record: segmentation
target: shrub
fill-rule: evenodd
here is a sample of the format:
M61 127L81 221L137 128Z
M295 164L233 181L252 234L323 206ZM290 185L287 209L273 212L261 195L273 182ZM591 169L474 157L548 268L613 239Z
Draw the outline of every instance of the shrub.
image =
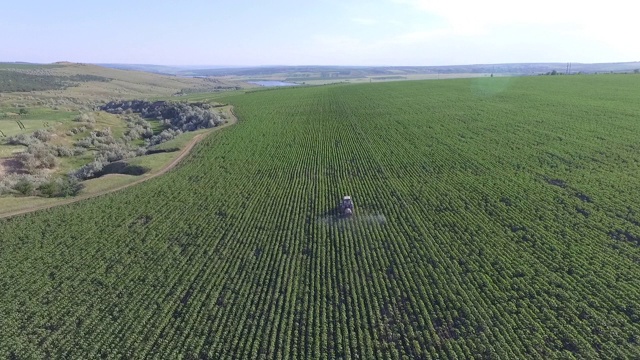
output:
M98 157L106 159L107 162L112 162L122 160L128 158L135 157L136 155L135 149L131 149L124 144L113 143L108 145L102 146L98 153Z
M112 137L112 132L110 127L108 127L102 130L97 130L93 132L92 131L92 135L99 138L100 137Z
M43 142L46 142L50 140L53 136L53 134L47 130L41 129L37 130L31 135L31 136Z
M77 195L84 186L78 181L78 179L72 176L66 176L66 177L48 181L40 185L37 189L41 196L48 197L62 197L73 196Z
M79 181L76 177L70 176L66 177L58 180L60 184L58 196L75 196L85 187Z
M9 186L4 182L0 182L0 195L1 195L12 193L16 191L11 187Z
M53 181L49 181L39 186L37 189L44 197L54 197L58 190L57 184Z
M165 129L167 130L163 130L160 134L152 136L147 142L148 146L151 146L159 144L165 142L174 138L178 135L182 134L182 130Z
M80 114L74 118L74 121L79 122L94 123L95 121L93 114L89 113L82 113Z
M76 147L89 148L93 146L92 138L90 137L86 138L84 138L80 140L79 140L75 143Z
M174 130L190 131L217 126L222 122L218 114L214 112L209 104L197 103L178 103L159 101L154 103L138 100L122 102L111 102L100 108L103 110L112 113L118 114L127 113L136 113L146 118L162 119L162 124Z
M12 145L21 145L28 146L32 144L40 143L41 141L36 138L32 137L31 135L23 134L19 134L17 135L8 137L7 140L7 144Z
M135 151L135 156L141 156L146 155L148 151L147 148L143 147L138 147Z
M47 181L46 177L42 176L27 174L8 174L0 179L0 194L11 193L23 193L16 190L16 185L20 189L26 189L26 185L22 184L25 182L28 182L33 185L34 190L41 184ZM31 195L33 192L26 191Z
M153 136L153 131L150 126L146 126L139 124L135 124L126 132L125 137L130 139L133 140L143 138L145 139Z
M58 157L67 157L74 156L75 154L74 149L59 145L60 146L56 146L53 148L54 154Z
M56 159L54 154L54 150L41 143L36 143L29 146L25 152L19 154L17 158L22 162L28 172L32 174L41 169L50 169L56 166Z
M72 176L79 180L84 180L92 178L96 176L103 168L109 162L103 158L99 158L90 163L85 165L73 173Z
M87 130L88 129L84 126L76 128L72 128L70 131L72 134L76 134L81 133Z
M16 183L13 188L15 190L21 194L26 195L32 195L34 191L34 184L26 179L23 178Z
M73 155L76 156L83 155L86 151L88 149L81 147L77 147L77 146L73 148Z
M116 143L116 139L111 135L111 128L106 128L108 129L93 131L89 136L77 141L75 145L80 147L89 148L93 146L98 147L102 145L108 145Z

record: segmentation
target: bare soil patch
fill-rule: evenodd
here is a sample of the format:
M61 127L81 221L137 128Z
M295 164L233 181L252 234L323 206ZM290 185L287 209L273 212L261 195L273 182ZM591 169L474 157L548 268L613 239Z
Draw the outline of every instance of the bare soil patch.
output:
M0 159L0 178L1 178L7 175L14 174L25 174L28 172L24 168L23 164L18 159L14 157L4 158Z

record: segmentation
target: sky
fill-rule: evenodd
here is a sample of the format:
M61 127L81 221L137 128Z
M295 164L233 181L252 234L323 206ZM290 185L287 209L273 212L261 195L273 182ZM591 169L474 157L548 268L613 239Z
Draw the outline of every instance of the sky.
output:
M76 1L25 0L9 2L3 6L0 24L0 61L114 63L173 65L213 65L236 66L271 65L333 65L424 66L532 62L581 62L586 63L640 61L640 48L637 44L640 26L637 20L640 5L628 0L588 1L538 0L534 1L474 0L282 0L260 1L238 0L196 0L186 1L146 0Z

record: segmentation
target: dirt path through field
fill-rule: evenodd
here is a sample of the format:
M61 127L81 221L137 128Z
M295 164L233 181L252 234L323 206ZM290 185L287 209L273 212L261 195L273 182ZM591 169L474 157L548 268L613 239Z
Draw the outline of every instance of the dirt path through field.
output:
M156 172L143 176L137 180L117 187L94 193L78 196L53 203L25 208L0 214L0 219L7 218L50 208L58 206L65 205L109 194L139 184L164 174L171 170L176 166L188 155L195 145L211 133L234 124L238 121L233 111L233 108L230 108L228 122L220 126L214 128L204 133L199 134L192 138L180 152L177 158L164 166Z

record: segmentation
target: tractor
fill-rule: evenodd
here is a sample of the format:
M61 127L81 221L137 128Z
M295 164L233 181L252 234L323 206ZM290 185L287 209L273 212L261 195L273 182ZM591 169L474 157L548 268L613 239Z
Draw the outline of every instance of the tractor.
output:
M346 195L348 196L344 196L340 205L340 210L342 215L346 217L349 217L353 215L354 209L354 205L351 196Z

